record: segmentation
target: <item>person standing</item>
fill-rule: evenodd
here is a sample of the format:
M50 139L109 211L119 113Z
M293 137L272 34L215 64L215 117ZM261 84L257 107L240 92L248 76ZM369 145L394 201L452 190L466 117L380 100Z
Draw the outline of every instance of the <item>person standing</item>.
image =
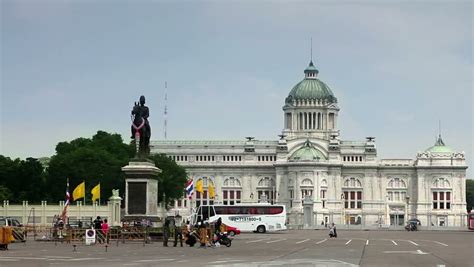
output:
M206 247L207 241L207 228L201 217L198 228L199 229L199 233L200 245L202 247Z
M108 220L106 219L104 219L103 223L101 225L101 229L102 233L105 238L105 241L108 245L109 241L109 234L108 236L109 229Z
M178 219L179 220L175 220L174 229L174 245L172 246L176 247L179 239L180 245L182 248L183 246L183 236L182 225L182 221Z
M102 243L103 238L102 235L102 224L103 222L100 216L97 216L93 223L94 227L95 231L96 229L97 241L100 243Z
M165 222L163 228L163 245L164 247L168 247L168 241L170 233L169 220L166 220L165 218Z
M215 234L218 235L223 231L221 231L222 223L222 219L219 217L215 224Z

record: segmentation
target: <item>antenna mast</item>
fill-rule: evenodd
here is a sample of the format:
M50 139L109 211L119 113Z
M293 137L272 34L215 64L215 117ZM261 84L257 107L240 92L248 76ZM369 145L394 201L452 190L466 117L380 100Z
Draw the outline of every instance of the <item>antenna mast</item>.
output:
M164 103L165 101L164 110L164 138L166 141L167 137L167 113L168 115L167 108L167 83L165 80L165 94Z
M312 42L312 36L311 39L311 44L310 55L311 59L310 59L312 63L312 47L313 49Z

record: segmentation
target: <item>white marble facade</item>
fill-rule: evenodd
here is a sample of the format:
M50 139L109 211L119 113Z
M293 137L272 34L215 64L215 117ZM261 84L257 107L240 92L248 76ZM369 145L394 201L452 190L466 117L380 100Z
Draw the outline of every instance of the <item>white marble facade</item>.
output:
M465 195L466 165L464 153L454 151L444 144L440 136L434 146L416 154L414 159L378 159L375 138L358 141L341 141L337 123L339 109L336 99L327 85L316 78L318 73L312 62L305 72L305 78L292 89L284 104L284 128L278 140L258 140L250 138L236 141L152 141L152 153L164 153L186 169L190 178L196 183L198 179L204 179L205 190L210 182L215 185L217 198L209 201L208 196L194 195L192 200L185 199L178 201L171 213L179 213L184 216L188 215L191 207L203 203L216 202L221 204L252 203L266 198L272 202L286 205L289 217L288 225L295 228L314 227L326 223L369 226L403 226L407 219L418 218L423 226L444 227L462 227L466 225L467 216Z

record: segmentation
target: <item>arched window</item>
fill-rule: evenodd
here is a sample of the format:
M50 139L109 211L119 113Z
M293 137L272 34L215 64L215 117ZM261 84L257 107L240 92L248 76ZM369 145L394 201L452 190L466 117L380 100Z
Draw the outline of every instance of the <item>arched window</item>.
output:
M222 196L224 206L225 205L233 205L239 203L241 203L241 191L242 193L241 183L239 179L234 177L229 177L224 180L222 191Z
M407 187L406 183L403 179L399 178L391 178L388 183L387 190L387 197L388 202L397 202L404 203L407 196Z
M357 179L352 177L347 179L346 179L344 183L344 187L346 187L361 188L362 186L362 185L359 179Z
M257 189L258 197L259 202L265 202L267 201L273 204L275 200L275 190L276 190L275 186L275 182L273 178L268 177L264 177L259 180L259 181L257 185Z
M344 204L345 209L362 209L362 185L359 179L352 177L345 180L343 186L343 193L341 197L343 198Z
M433 181L431 188L432 194L432 208L435 210L443 210L450 209L451 207L451 200L452 190L450 182L445 178L435 178Z
M322 207L325 208L326 208L327 195L327 191L328 187L327 181L328 180L324 179L321 181L320 190L320 198L322 202Z
M309 178L308 180L307 178L302 181L300 186L301 190L301 195L303 199L306 196L312 196L313 194L313 183Z

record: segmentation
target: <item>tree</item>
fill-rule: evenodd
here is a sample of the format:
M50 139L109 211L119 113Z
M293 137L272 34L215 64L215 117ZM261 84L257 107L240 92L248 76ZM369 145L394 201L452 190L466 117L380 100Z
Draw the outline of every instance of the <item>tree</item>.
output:
M0 201L3 202L5 200L11 200L12 194L11 190L5 186L4 185L0 185Z
M164 154L156 154L151 156L151 158L154 162L156 166L162 170L158 178L158 201L161 202L163 201L163 194L167 195L166 196L166 204L172 203L174 200L182 198L184 194L185 185L187 180L187 176L186 171L183 167L179 166L175 161L170 159Z
M474 207L474 180L472 179L466 179L466 194L467 210L468 212L472 210Z
M4 197L8 197L11 203L17 203L26 200L34 203L38 203L45 197L44 186L44 169L37 159L31 158L24 160L17 159L13 160L7 157L0 156L0 181L2 181L0 184L4 187L3 192L5 193Z
M75 139L70 142L60 142L56 147L56 154L51 159L49 163L48 173L46 183L48 186L49 196L49 200L54 201L63 200L65 195L66 181L69 177L70 190L71 194L75 187L83 181L86 183L86 203L91 201L91 195L90 190L99 183L101 183L101 201L105 202L110 195L112 189L119 189L123 192L125 182L121 167L125 166L133 155L133 151L130 146L124 143L120 135L116 134L110 134L99 130L91 139L85 138L79 138Z

